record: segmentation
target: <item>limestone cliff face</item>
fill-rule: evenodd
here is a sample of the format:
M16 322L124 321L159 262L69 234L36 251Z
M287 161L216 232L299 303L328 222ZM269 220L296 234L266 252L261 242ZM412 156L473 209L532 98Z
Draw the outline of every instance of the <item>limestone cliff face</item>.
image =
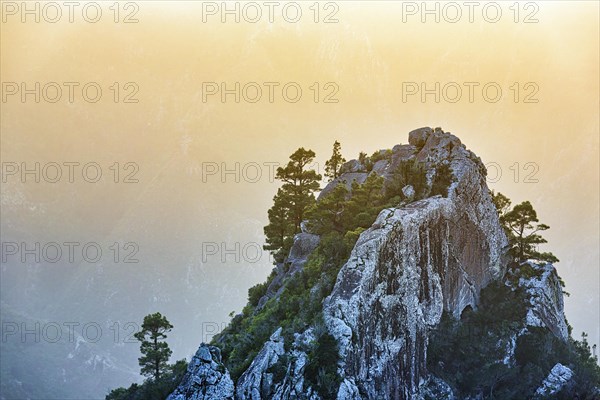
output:
M407 147L403 157L414 157L426 165L432 175L436 166L446 162L451 165L456 181L451 185L447 199L439 196L411 203L404 207L383 210L372 227L361 235L347 263L342 267L333 291L324 304L325 319L330 332L339 341L342 360L340 371L345 380L343 392L338 398L392 399L407 399L417 396L420 382L427 377L426 358L429 330L437 325L444 309L458 317L467 305L476 306L480 289L493 279L500 279L504 273L502 254L507 242L486 186L483 165L454 135L424 129L410 133L411 149Z
M526 320L526 324L530 326L544 327L548 329L557 337L566 342L569 336L568 327L564 314L564 307L562 286L555 268L550 264L540 266L530 262L529 265L536 274L536 275L528 279L522 278L518 281L520 286L524 287L528 295L530 304Z
M397 165L411 159L424 167L430 186L444 164L451 168L453 179L446 197L434 196L412 202L413 187L402 188L406 200L394 208L384 209L370 228L361 234L348 260L339 272L334 288L323 304L325 327L338 343L340 358L338 369L342 382L337 392L337 399L454 399L452 391L446 383L427 373L426 364L429 333L439 322L444 310L459 318L466 306L477 307L480 290L493 280L504 279L507 261L502 258L508 245L485 181L485 169L481 161L453 135L436 129L422 128L409 133L409 144L396 146L368 169L356 159L345 164L342 175L323 190L323 197L339 182L364 181L369 174L379 174L389 181ZM315 340L314 327L308 327L305 331L296 333L294 342L286 350L280 329L274 332L236 384L235 399L307 399L316 400L321 398L306 382L304 372L308 361L307 348ZM535 278L520 283L532 297L527 324L546 327L563 340L568 337L562 306L562 290L553 266L545 266ZM230 399L234 392L228 373L219 368L220 358L211 347L212 360L200 355L201 345L181 386L171 395L170 400L197 399ZM290 268L277 267L276 276L259 305L280 294L286 278L301 271L320 240L318 236L304 232L297 235L288 260ZM283 376L275 381L276 368ZM220 394L213 389L217 386L223 389Z

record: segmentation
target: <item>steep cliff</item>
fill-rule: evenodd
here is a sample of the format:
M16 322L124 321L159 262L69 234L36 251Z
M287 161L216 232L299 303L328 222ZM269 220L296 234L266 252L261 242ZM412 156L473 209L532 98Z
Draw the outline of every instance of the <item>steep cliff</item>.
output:
M569 336L567 323L565 319L564 313L563 290L556 269L550 264L539 266L534 263L531 262L527 263L535 275L528 278L519 278L519 285L527 290L530 301L530 306L528 310L526 322L528 326L546 327L557 337L566 342Z
M531 263L532 275L511 286L506 277L508 261L505 256L508 243L485 180L486 170L480 159L465 147L457 137L440 129L423 128L410 132L408 144L377 153L369 159L353 160L343 165L341 175L324 188L320 195L320 201L330 194L338 184L345 184L349 192L353 190L352 181L362 184L373 174L383 177L387 185L397 184L397 171L407 164L424 174L423 188L402 180L395 205L381 210L373 224L361 233L322 303L321 319L313 319L295 332L291 342L282 336L281 328L275 329L236 381L235 399L316 399L336 397L340 399L395 399L456 398L450 385L428 371L427 358L430 335L446 313L459 322L464 311L478 309L481 291L493 281L512 290L522 288L527 299L527 316L518 333L500 340L498 362L508 366L514 364L514 352L519 335L526 334L528 326L546 329L561 342L566 342L569 336L563 310L562 290L558 276L551 265L541 266ZM286 263L276 267L264 294L252 309L256 315L267 303L286 301L286 287L295 275L306 273L307 263L321 239L303 228L303 233L297 235ZM232 394L229 383L221 394L215 392L195 366L190 368L181 387L171 396L171 400L196 399L229 399ZM329 337L334 339L336 357L325 361L333 364L336 376L325 379L333 392L316 387L313 369L317 345ZM224 343L232 333L226 330L215 344ZM311 290L311 294L328 286L318 281ZM548 368L546 387L556 380ZM225 370L221 378L227 381L229 374Z

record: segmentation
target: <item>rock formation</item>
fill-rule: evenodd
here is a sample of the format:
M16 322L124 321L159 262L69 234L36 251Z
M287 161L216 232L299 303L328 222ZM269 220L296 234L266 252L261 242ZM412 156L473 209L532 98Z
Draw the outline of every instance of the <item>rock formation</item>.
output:
M524 287L529 295L531 308L529 308L527 318L527 325L532 326L546 327L557 337L566 342L569 334L564 314L563 291L555 268L550 263L543 266L538 266L534 263L527 263L531 268L539 274L529 279L521 278L519 282L520 286Z
M445 196L436 195L412 202L416 189L407 185L401 189L406 199L396 207L382 210L371 227L361 234L348 259L339 272L334 288L323 303L324 324L338 344L340 359L338 370L341 381L337 394L337 399L455 399L451 389L444 381L428 373L426 364L429 334L439 322L444 310L458 319L466 307L477 308L480 290L492 281L504 279L507 265L504 255L508 243L485 181L486 171L480 159L465 147L457 137L440 129L421 128L409 133L409 144L395 146L391 151L380 153L381 158L368 168L357 160L348 161L342 168L342 173L320 193L322 199L341 181L350 189L352 181L363 183L369 174L377 174L390 181L400 162L413 161L424 167L429 187L443 166L450 166L452 180ZM315 340L313 326L297 334L289 350L285 348L280 329L274 332L236 384L235 399L318 399L322 398L305 381L304 372L308 357L305 347ZM563 341L569 337L563 311L562 292L558 276L552 266L536 267L540 276L518 282L526 290L531 302L526 324L547 328ZM229 399L233 394L233 386L227 372L219 369L220 357L215 349L202 346L198 351L182 384L168 399ZM302 270L309 256L319 244L319 237L304 231L297 235L288 259L289 267L276 266L276 275L259 305L280 294L286 278ZM554 370L542 387L556 387L555 381L567 379L565 371ZM276 366L284 369L284 377L277 382L273 381Z
M342 371L346 386L358 389L351 391L361 394L351 398L385 399L411 398L417 394L420 382L427 377L426 360L428 330L436 326L444 309L458 317L466 306L476 307L479 292L489 281L503 276L502 251L507 243L486 185L481 162L452 135L421 130L411 132L409 139L412 148L398 147L406 158L415 157L431 168L445 161L451 164L456 180L451 186L446 199L439 196L418 201L401 208L383 210L372 227L362 234L349 259L340 272L335 286L324 306L325 318L331 333L338 341L343 362Z
M230 377L228 372L222 363L220 350L217 347L201 344L188 366L187 372L182 381L175 391L166 400L228 400L234 398L234 384Z

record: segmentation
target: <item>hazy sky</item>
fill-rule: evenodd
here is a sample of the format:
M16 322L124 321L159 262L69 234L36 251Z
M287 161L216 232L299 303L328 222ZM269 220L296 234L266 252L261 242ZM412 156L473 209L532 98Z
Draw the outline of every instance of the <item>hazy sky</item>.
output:
M549 224L547 249L559 256L558 271L566 283L566 314L577 338L584 329L595 343L600 342L599 209L599 42L598 3L594 1L521 3L511 9L512 2L498 2L502 15L494 23L496 8L480 3L469 22L469 10L458 1L461 18L454 23L457 10L440 3L440 21L420 10L421 2L319 3L319 23L310 2L302 3L300 22L294 22L295 8L278 5L269 24L268 8L258 1L261 19L253 24L257 11L241 3L239 24L233 15L220 15L220 2L149 2L120 7L117 24L111 3L102 3L102 16L97 24L85 21L79 7L74 12L74 23L68 23L68 10L63 7L61 21L50 23L56 12L47 8L37 24L31 16L22 24L20 10L4 9L1 37L3 95L1 117L1 156L3 162L98 162L108 180L113 178L111 164L133 162L139 167L136 185L36 184L27 183L27 202L45 207L41 222L23 211L21 223L33 232L44 224L46 237L104 237L140 233L130 221L144 218L155 243L168 243L183 232L247 243L256 240L278 183L269 181L266 163L283 162L299 146L314 149L321 166L337 138L347 159L406 142L409 130L424 126L440 127L455 134L489 166L490 187L517 201L531 200L542 222ZM220 317L225 322L228 311L242 308L247 288L267 277L270 266L266 261L251 273L243 267L210 283L236 289L224 300L209 296L194 308L212 308L215 302L228 302ZM201 175L223 164L231 170L240 162L240 183L234 175ZM102 89L102 98L94 104L83 99L82 86L92 82L87 98L93 98L96 85ZM40 81L40 103L30 94L21 102L22 81L30 90ZM218 91L222 82L231 91L239 81L239 104L231 93L222 101ZM209 226L187 215L205 215L223 223ZM236 233L235 222L255 224L252 233ZM156 181L167 177L169 190L155 190ZM77 82L72 104L66 82ZM55 104L56 86L47 83L56 81L63 95ZM3 185L3 196L8 196L15 180ZM131 13L138 22L126 24L122 20ZM65 202L65 192L76 187L75 195ZM252 183L258 164L263 175ZM170 245L160 249L166 254L177 251ZM303 97L292 102L299 86ZM128 94L138 103L123 103ZM252 104L258 88L263 96ZM273 88L273 102L269 102L269 88ZM186 198L185 207L173 205ZM430 91L423 99L422 88Z

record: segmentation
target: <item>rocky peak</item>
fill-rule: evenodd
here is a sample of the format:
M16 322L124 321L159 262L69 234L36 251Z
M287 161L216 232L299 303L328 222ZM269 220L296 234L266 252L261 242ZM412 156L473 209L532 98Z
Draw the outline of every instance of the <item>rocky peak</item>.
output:
M501 227L487 187L481 162L453 135L424 128L409 134L410 145L419 153L408 154L431 168L444 161L451 164L455 180L449 189L447 198L438 196L411 203L403 207L383 210L371 228L362 233L352 252L349 261L342 267L333 291L324 304L325 319L331 333L339 341L342 360L340 371L345 380L346 392L361 393L360 397L352 398L386 399L412 398L418 392L420 382L427 378L426 359L429 330L439 322L444 309L458 317L466 306L476 307L480 290L492 280L502 278L504 271L502 256L507 240Z
M188 399L201 400L229 400L234 398L234 385L226 368L222 363L220 348L202 343L188 365L187 372L182 381L177 388L166 400L184 400Z
M375 161L348 161L342 168L342 174L323 189L320 199L342 182L350 188L352 181L364 182L369 174L377 174L390 181L396 168L403 162L412 161L425 171L429 187L443 166L449 167L451 177L446 196L435 195L414 201L415 189L409 185L403 187L404 200L395 207L382 210L370 228L361 233L347 261L339 271L335 285L323 304L323 317L327 332L336 340L339 353L338 374L341 380L337 393L337 399L454 399L454 394L448 384L428 373L426 364L430 333L439 323L444 310L458 319L466 307L477 308L481 290L492 281L504 279L507 263L503 256L508 243L485 181L486 170L480 159L465 147L457 137L441 130L426 127L409 132L409 144L396 145L390 150L377 153ZM314 325L296 333L292 344L286 347L279 327L266 342L236 384L235 399L320 399L319 394L308 385L304 375L308 361L307 346L315 341ZM533 265L536 275L518 282L532 298L527 318L528 325L546 327L564 341L569 336L564 318L560 281L552 265L540 267ZM219 372L220 357L210 349L211 358L199 349L180 388L170 396L171 400L215 398L229 399L233 392L228 372ZM286 264L277 265L276 274L258 308L268 300L280 294L287 278L302 271L311 253L317 248L320 238L304 230L296 236ZM223 386L222 397L192 397L215 387L214 381ZM555 376L566 377L561 371L555 371ZM557 380L549 376L549 386Z
M341 173L339 177L329 182L319 195L319 200L329 193L340 183L344 183L349 191L354 180L361 185L371 173L382 176L387 182L391 180L397 167L403 162L412 160L422 165L427 171L429 182L439 166L446 164L450 165L455 175L460 178L467 170L473 170L484 179L486 174L485 167L479 158L462 144L459 138L438 128L434 130L429 127L425 127L409 132L409 143L396 145L390 150L382 150L378 152L380 159L373 163L369 158L370 165L362 163L358 160L350 160L341 167Z

